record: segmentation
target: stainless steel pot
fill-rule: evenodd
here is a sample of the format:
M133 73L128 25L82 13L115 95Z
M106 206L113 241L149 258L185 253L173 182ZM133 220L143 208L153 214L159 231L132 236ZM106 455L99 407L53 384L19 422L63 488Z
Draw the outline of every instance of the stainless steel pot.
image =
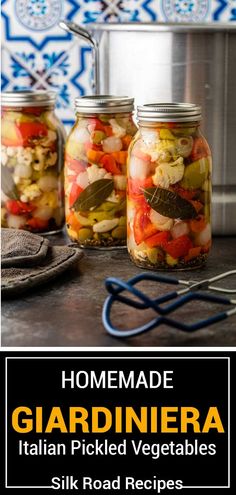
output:
M236 234L236 93L235 89L236 73L236 26L219 24L192 25L168 24L142 24L138 23L120 24L92 24L87 26L88 30L74 24L62 21L60 26L87 41L93 47L94 65L94 93L122 95L126 94L135 97L136 105L154 101L161 102L181 101L201 104L203 113L203 130L213 151L213 230L215 234Z

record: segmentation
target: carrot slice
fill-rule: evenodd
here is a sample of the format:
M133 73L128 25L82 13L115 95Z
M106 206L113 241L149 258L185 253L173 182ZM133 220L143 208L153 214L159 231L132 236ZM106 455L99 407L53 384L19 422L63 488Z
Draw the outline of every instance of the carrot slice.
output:
M121 171L118 164L116 162L115 158L112 156L110 156L114 153L110 154L103 154L103 155L100 160L100 163L106 170L114 175L120 175L121 173Z
M106 134L107 137L109 137L113 136L113 131L111 126L109 125L104 125L104 130Z
M123 146L125 150L127 150L132 140L132 136L128 135L125 135L122 139Z
M80 229L81 226L74 213L71 212L67 217L66 219L66 223L68 223L72 229L76 232Z
M206 223L205 216L203 215L197 215L199 216L195 219L192 220L191 219L189 223L191 231L196 233L200 232L206 227Z
M191 248L190 248L188 253L184 258L185 261L187 262L199 256L201 252L201 247L199 246Z
M118 164L125 165L127 161L127 151L120 151L116 152L112 152L111 154L115 159Z
M91 149L88 149L86 155L87 157L90 162L99 164L98 163L104 155L104 152Z

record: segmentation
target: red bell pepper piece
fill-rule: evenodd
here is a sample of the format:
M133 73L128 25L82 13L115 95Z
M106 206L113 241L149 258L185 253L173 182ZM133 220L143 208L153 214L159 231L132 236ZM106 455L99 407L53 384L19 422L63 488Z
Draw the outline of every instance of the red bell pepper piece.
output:
M150 208L149 207L145 208L146 209L141 208L137 210L134 219L134 235L135 241L137 245L141 244L142 242L156 233L157 233L157 229L156 228L151 222L149 216L150 212Z
M114 175L120 175L121 173L121 169L117 163L114 157L108 154L105 154L99 161L99 163L100 165L101 163L108 173L109 172Z
M82 188L75 183L73 183L69 196L69 207L72 208L75 202L78 198L80 194L83 190Z
M109 125L104 125L104 131L107 137L109 137L113 136L113 131L111 126Z
M170 238L170 233L167 231L161 231L163 232L159 232L150 237L145 241L148 247L152 248L153 247L160 247L164 249L165 249L165 247Z
M195 218L197 219L190 220L189 224L190 226L191 231L195 233L201 232L206 227L207 223L204 215L197 215L199 216Z
M5 205L8 212L15 215L21 215L25 213L29 213L32 212L35 208L35 206L30 203L25 203L21 201L17 200L12 200L10 199L6 201Z
M206 141L203 137L198 137L194 139L194 141L192 151L190 157L193 161L195 161L208 156L211 154L210 149Z
M48 132L47 126L40 122L35 122L21 122L16 126L20 133L22 142L23 142L23 146L25 146L32 143L30 143L33 138L40 138L46 136L47 136Z
M171 186L171 188L169 188L178 194L183 198L189 200L191 200L199 194L199 190L187 190L178 186Z
M187 235L183 235L173 240L168 242L165 247L166 252L171 256L176 259L177 258L182 257L187 255L190 249L192 249L193 245L191 240Z
M48 220L44 220L36 217L33 217L28 220L27 221L27 225L31 227L31 229L35 230L39 230L41 231L47 229L48 225Z
M99 130L104 132L104 125L99 119L95 118L89 118L89 123L87 127L90 133L96 130Z

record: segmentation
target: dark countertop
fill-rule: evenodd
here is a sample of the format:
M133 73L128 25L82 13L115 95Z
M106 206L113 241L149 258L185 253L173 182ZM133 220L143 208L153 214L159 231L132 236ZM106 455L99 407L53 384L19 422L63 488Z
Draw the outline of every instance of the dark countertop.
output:
M85 250L84 257L75 268L48 285L35 290L34 293L22 295L22 298L4 300L2 304L2 346L47 346L51 347L64 346L111 346L115 347L120 346L130 347L149 346L236 346L236 315L212 326L191 334L187 334L163 325L146 334L130 339L122 340L113 338L106 333L101 320L101 313L106 294L104 286L104 279L108 276L115 276L127 279L142 271L130 262L126 249L109 251ZM219 237L214 239L212 253L205 269L185 272L179 272L179 278L199 280L231 269L236 268L236 237ZM154 313L150 310L141 313L124 305L117 304L114 310L114 322L121 325L138 325ZM178 311L179 318L184 318L186 322L194 318L205 317L220 308L205 302L193 302ZM154 285L146 282L145 288L153 295L167 289L167 287ZM236 287L236 277L232 277L220 283L229 288ZM51 238L53 244L61 244L65 242L65 237L61 234ZM172 290L173 286L168 286L168 290Z

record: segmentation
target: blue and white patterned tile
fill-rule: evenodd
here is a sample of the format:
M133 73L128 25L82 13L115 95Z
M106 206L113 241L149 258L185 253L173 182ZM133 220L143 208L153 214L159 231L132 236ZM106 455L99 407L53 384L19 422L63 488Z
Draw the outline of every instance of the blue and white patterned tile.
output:
M30 44L36 49L42 50L49 42L69 41L72 37L58 28L58 21L62 16L72 21L79 8L78 2L74 0L2 0L2 7L3 27L5 40L9 43L16 41L20 43L25 42Z
M80 2L81 8L77 16L78 19L81 23L96 22L147 22L157 21L156 1L150 0L105 0L101 1L93 0L85 0L84 2Z
M2 61L4 68L4 81L4 90L22 90L30 88L33 90L45 89L46 90L50 89L56 91L58 96L57 101L57 106L58 116L67 124L72 123L74 119L74 115L72 103L75 97L87 93L90 87L90 80L91 62L90 49L86 46L79 45L77 40L69 44L66 51L62 42L55 44L53 49L50 45L42 51L32 51L32 47L25 43L15 47L10 51L7 46L3 50Z
M210 11L210 0L161 0L161 6L163 18L164 21L173 22L205 22L207 18Z
M91 93L91 53L89 48L60 29L57 22L62 18L84 24L91 22L217 22L236 22L236 0L2 0L2 76L1 80L2 90L33 89L55 89L58 94L58 113L65 123L69 124L74 120L73 101L76 96Z
M91 91L90 86L91 58L90 49L67 34L58 27L58 21L62 17L72 20L79 9L78 3L73 0L64 1L56 0L32 0L28 1L22 0L3 0L2 5L3 27L2 58L2 90L45 89L54 89L58 95L57 106L58 114L66 124L74 122L73 101L75 97Z
M214 22L228 22L233 23L231 22L236 22L236 0L212 0L211 5L211 21Z

